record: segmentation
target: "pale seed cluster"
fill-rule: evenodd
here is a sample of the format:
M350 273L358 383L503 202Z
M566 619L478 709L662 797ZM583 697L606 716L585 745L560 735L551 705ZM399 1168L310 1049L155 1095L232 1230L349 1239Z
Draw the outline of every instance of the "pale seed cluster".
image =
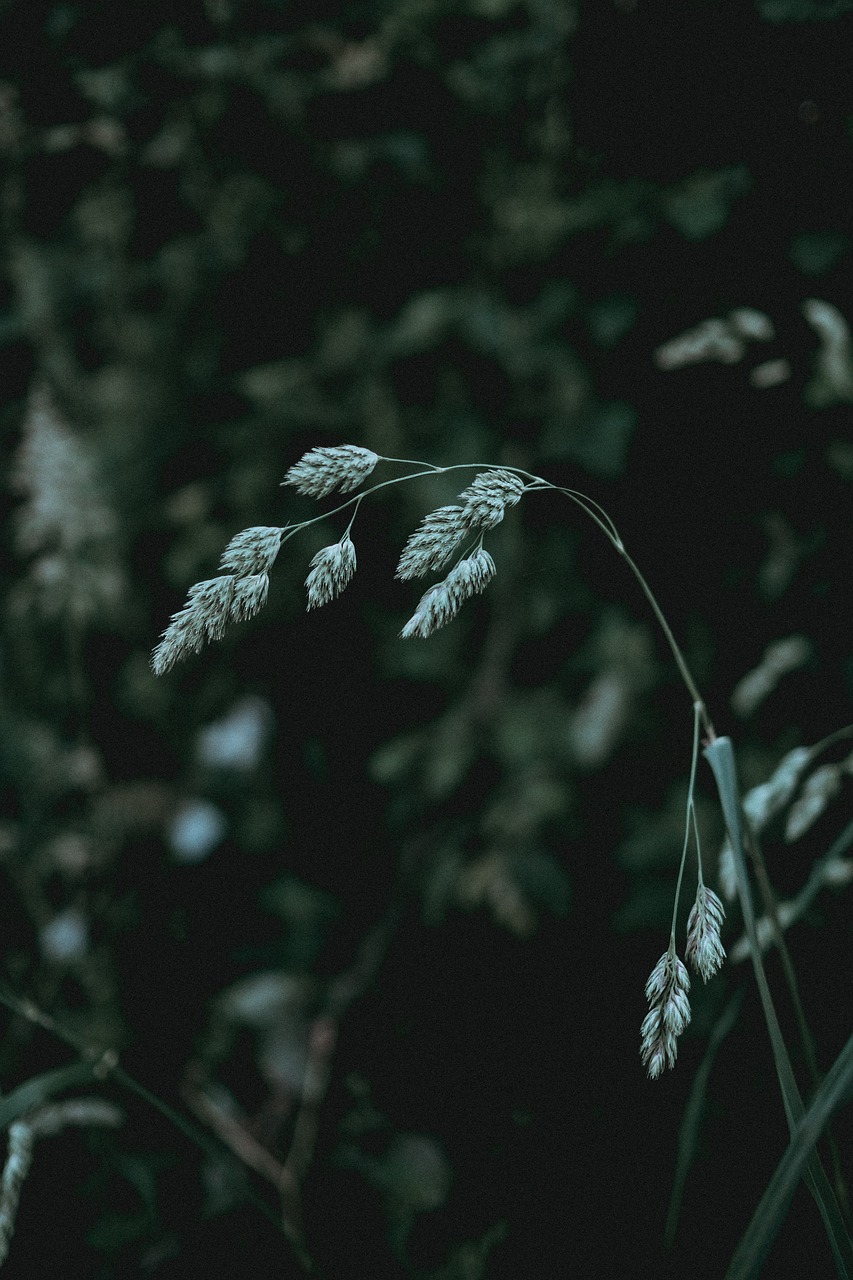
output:
M395 576L405 581L442 568L451 558L466 535L495 527L504 518L505 510L519 501L525 489L523 481L514 473L501 469L492 469L477 475L471 485L460 494L458 503L444 506L428 514L406 542ZM454 617L465 600L484 590L496 571L494 562L480 544L475 551L460 559L441 582L433 586L421 599L414 614L400 633L402 638L426 638Z
M447 505L425 515L418 528L407 540L396 571L396 578L407 580L441 569L450 559L469 528L463 507L459 505Z
M492 528L502 521L506 508L517 504L524 491L523 481L513 473L500 469L493 469L480 474L460 496L465 520L472 527Z
M687 968L676 955L674 935L668 949L657 963L646 984L645 994L650 1006L641 1028L641 1056L651 1078L659 1076L665 1068L673 1069L677 1055L677 1038L687 1026L691 1017L688 996L690 984ZM721 967L726 954L719 937L725 912L719 897L700 880L695 901L688 918L686 957L692 968L707 982Z
M645 994L650 1006L641 1028L641 1056L651 1078L657 1078L666 1068L673 1069L677 1055L676 1039L688 1025L691 1015L688 997L690 982L686 968L675 952L674 942L669 947L657 963L646 984Z
M483 591L496 572L493 559L482 545L483 532L496 526L526 491L523 480L512 472L499 468L482 471L452 505L443 506L428 514L407 541L397 567L397 577L406 581L441 569L451 562L467 536L475 540L442 580L426 591L400 635L424 639L456 616L464 601ZM266 601L269 585L269 572L285 536L313 522L307 521L292 528L257 526L238 533L227 546L221 561L222 576L193 585L184 608L174 615L151 659L154 672L160 675L190 653L198 653L206 642L220 639L229 623L254 616ZM305 495L321 499L335 491L350 493L370 475L381 458L371 450L353 445L313 448L289 469L283 481ZM339 541L318 551L311 561L306 583L308 610L330 603L347 585L356 571L356 552L348 530Z
M239 577L268 573L279 552L283 532L281 528L259 526L246 529L231 539L223 554L220 567L229 573Z
M351 492L372 472L379 460L379 456L369 449L351 445L324 448L320 447L312 449L287 471L284 482L295 487L302 494L316 498L325 497L337 489L344 493Z
M430 588L421 599L414 614L400 633L403 638L425 638L444 625L454 617L466 599L484 590L496 571L493 558L480 546L470 556L460 559L444 580Z
M309 610L326 604L344 589L354 574L356 567L356 554L354 545L347 534L341 541L322 549L313 557L306 583Z
M686 959L706 983L722 966L726 953L719 938L725 913L721 899L701 882L698 887L696 899L689 915L687 925Z
M218 577L195 584L191 589L183 609L174 614L152 656L154 674L162 674L190 653L198 653L206 642L222 639L227 624L253 617L266 602L269 588L269 572L280 548L283 530L277 527L258 526L243 530L230 541L222 556L221 567L229 571Z
M266 602L269 586L269 577L265 572L238 578L233 575L225 575L196 584L190 590L187 602L182 610L173 615L170 623L152 656L152 669L159 675L170 669L175 663L192 653L198 653L206 642L222 639L227 623L253 617Z

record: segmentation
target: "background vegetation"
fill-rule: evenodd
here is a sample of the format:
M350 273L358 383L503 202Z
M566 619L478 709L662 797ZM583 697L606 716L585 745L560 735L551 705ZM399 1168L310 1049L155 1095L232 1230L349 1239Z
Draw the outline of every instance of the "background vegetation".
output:
M313 515L313 506L278 483L307 447L352 442L390 456L522 466L601 501L658 593L722 731L733 734L746 787L765 779L785 750L822 739L850 717L851 255L853 5L845 1L367 0L152 0L144 5L6 0L0 7L0 203L4 248L0 289L4 577L0 690L2 980L92 1050L115 1049L127 1070L212 1137L207 1151L111 1079L91 1091L122 1106L120 1126L67 1130L38 1144L5 1270L11 1276L302 1275L306 1255L326 1277L721 1276L787 1140L753 982L736 963L696 996L676 1072L650 1084L637 1056L645 979L666 944L692 739L690 705L635 584L593 525L556 496L529 496L490 538L499 578L452 626L422 644L396 639L419 593L393 579L399 549L423 513L459 492L455 479L413 483L364 505L354 530L360 570L342 600L306 615L301 587L310 557L342 522L286 544L261 615L159 681L147 665L159 632L238 529ZM849 895L827 890L789 937L822 1068L850 1035ZM846 774L830 806L798 842L769 832L766 854L779 895L793 895L850 812ZM3 1092L76 1056L57 1036L6 1010L0 1043ZM801 1187L766 1274L832 1274L819 1216ZM740 683L775 642L789 641L775 687L751 699ZM716 1052L687 1146L678 1129L710 1042ZM709 851L722 834L705 766L699 810ZM664 1237L678 1154L691 1157L677 1225ZM712 318L724 323L673 349L666 344Z

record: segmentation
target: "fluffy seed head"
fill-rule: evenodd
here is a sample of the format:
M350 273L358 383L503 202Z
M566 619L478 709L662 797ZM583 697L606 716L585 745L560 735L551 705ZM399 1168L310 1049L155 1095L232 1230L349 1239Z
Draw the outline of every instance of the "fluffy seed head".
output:
M351 579L356 569L356 552L351 540L347 534L340 542L322 549L313 557L305 584L308 592L308 601L307 606L309 610L326 604L340 593Z
M493 559L481 546L469 556L463 558L455 565L446 578L428 590L421 599L414 614L400 633L402 638L426 638L453 618L467 598L484 590L496 571Z
M245 529L233 537L224 551L220 568L239 577L262 573L268 573L278 553L283 532L281 528L260 526Z
M152 656L151 664L155 674L162 674L190 653L199 653L205 642L221 639L227 623L233 615L235 578L229 574L195 584L190 590L188 599L182 610L174 614Z
M453 618L458 610L459 605L455 603L447 588L447 582L444 580L429 589L421 598L415 612L401 631L401 638L426 638Z
M700 974L705 982L717 972L725 960L725 951L719 938L725 912L721 901L715 893L700 882L695 901L688 918L686 956L694 971Z
M504 469L494 469L478 474L472 484L459 496L466 522L471 526L490 528L495 526L503 519L506 508L515 505L520 499L524 491L524 484L520 477Z
M457 609L468 598L483 591L496 573L496 566L490 554L480 546L470 556L460 559L450 572L445 580L450 594L457 603Z
M402 553L395 576L402 580L411 579L442 568L451 557L468 527L463 508L458 505L448 505L439 508L425 516L418 528L408 539Z
M690 983L686 968L671 945L657 963L647 982L645 991L650 1007L641 1027L641 1056L651 1078L657 1078L666 1067L673 1069L677 1056L676 1040L688 1024L691 1016L688 998Z
M351 445L312 449L288 470L283 483L293 485L300 493L317 498L324 497L338 489L343 493L352 491L371 473L379 460L379 456L369 449Z

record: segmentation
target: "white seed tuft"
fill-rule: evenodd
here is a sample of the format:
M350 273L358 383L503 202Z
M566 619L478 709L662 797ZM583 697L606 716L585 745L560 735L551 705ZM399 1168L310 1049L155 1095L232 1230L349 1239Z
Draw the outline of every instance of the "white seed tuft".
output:
M190 590L187 602L182 610L174 614L152 656L152 669L159 675L168 670L177 662L191 653L198 653L206 642L222 638L225 626L233 615L235 595L235 579L230 574L195 584Z
M504 469L494 469L478 474L472 484L460 495L465 520L470 526L490 528L496 526L503 518L507 507L515 505L520 499L524 491L524 484L520 477Z
M425 516L418 528L408 539L402 553L395 576L402 580L411 579L442 568L449 560L469 526L463 508L457 505L449 505L441 507Z
M641 1027L641 1056L651 1078L657 1078L666 1067L673 1069L677 1056L676 1040L688 1024L691 1016L688 998L690 983L687 971L671 944L656 965L646 984L645 995L651 1006Z
M373 470L380 458L373 451L358 446L343 445L334 447L312 449L288 470L283 483L293 485L300 493L317 498L325 497L337 489L344 493L354 490Z
M426 638L453 618L465 600L485 589L496 571L493 559L481 546L468 557L462 558L453 568L444 580L430 588L421 599L414 614L400 633L402 638Z
M704 982L714 975L723 964L726 954L720 939L720 933L725 912L720 898L700 882L695 901L688 918L686 956L694 971L700 974Z
M421 598L415 612L400 633L401 638L426 638L453 618L458 610L447 589L447 584L445 579L429 589Z
M493 558L484 548L478 547L470 556L462 558L452 569L445 580L452 597L458 601L457 608L468 598L483 591L496 573L496 567Z
M351 540L347 534L340 542L321 549L312 559L308 576L305 583L308 593L308 610L325 605L342 591L351 579L356 569L356 552Z
M233 537L224 551L220 567L228 572L240 577L269 572L280 548L283 529L276 527L259 526L245 529Z

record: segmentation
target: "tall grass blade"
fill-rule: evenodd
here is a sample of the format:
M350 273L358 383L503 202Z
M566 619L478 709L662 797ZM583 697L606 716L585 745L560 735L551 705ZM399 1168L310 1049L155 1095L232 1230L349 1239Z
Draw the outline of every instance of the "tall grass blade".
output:
M705 749L704 753L713 771L734 856L739 898L757 983L770 1038L789 1128L792 1135L804 1117L805 1111L781 1031L766 977L758 938L748 877L742 820L742 799L738 784L731 739L723 737L714 739ZM816 1151L810 1149L806 1159L805 1180L818 1205L832 1248L838 1274L850 1280L853 1276L853 1244L846 1229L837 1200ZM762 1245L767 1250L773 1240L771 1235Z
M793 1132L790 1144L775 1171L752 1219L733 1257L726 1280L751 1280L759 1275L760 1268L786 1214L790 1201L816 1143L835 1110L853 1096L853 1036L851 1036L816 1092L802 1119Z

